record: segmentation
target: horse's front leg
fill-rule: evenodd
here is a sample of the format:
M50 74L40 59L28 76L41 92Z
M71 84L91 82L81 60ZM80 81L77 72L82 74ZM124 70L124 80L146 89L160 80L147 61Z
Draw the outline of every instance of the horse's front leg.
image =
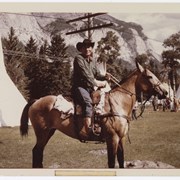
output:
M117 151L117 159L119 164L119 168L124 168L124 147L123 146L125 138L124 136L119 142L119 143Z
M115 168L115 163L117 152L119 140L119 138L116 134L108 137L107 137L106 141L107 147L108 163L108 167L111 168Z

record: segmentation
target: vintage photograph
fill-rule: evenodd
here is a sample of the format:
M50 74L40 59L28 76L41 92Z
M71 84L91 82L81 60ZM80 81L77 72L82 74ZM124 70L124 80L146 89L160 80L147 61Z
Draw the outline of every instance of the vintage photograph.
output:
M42 11L40 7L38 11L0 11L0 81L1 85L0 94L0 169L31 169L36 168L57 169L117 169L121 168L130 169L180 169L180 135L179 131L180 121L180 13L174 12L121 12L104 10L100 11L74 11L60 12L49 9L50 12Z

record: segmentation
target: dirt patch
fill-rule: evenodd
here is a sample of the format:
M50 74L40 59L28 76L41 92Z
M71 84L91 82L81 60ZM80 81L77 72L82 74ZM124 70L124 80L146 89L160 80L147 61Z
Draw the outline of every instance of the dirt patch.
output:
M133 161L129 161L125 162L125 168L130 168L139 169L143 168L144 169L159 169L157 168L162 169L174 169L175 167L171 165L161 162L157 161L156 162L150 161L143 161L139 160L135 160Z
M154 162L155 161L149 161L145 160L143 161L139 160L136 160L132 161L125 161L125 168L130 168L139 169L143 168L144 169L159 169L157 168L162 169L174 169L175 167L171 165L158 161ZM93 150L88 153L99 156L107 154L107 150L105 149L102 149L98 150ZM118 164L117 165L118 167Z
M90 154L97 155L99 156L107 154L107 150L105 149L101 149L99 150L93 150L89 151Z

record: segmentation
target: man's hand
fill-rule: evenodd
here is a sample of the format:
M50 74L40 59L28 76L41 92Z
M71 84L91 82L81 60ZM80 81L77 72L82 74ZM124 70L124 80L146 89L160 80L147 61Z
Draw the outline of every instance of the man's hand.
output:
M96 84L97 87L100 88L104 88L106 85L106 81L103 81L95 80Z
M111 74L107 72L105 76L105 78L108 82L111 78Z

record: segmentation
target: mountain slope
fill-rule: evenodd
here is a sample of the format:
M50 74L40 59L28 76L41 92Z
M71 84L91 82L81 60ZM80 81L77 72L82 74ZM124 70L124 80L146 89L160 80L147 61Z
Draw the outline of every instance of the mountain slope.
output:
M86 24L82 21L78 21L68 24L65 22L68 20L83 16L85 15L81 13L30 13L22 14L4 13L0 13L0 23L1 35L7 37L9 30L11 26L15 29L15 32L19 39L25 44L31 36L37 40L37 44L41 45L45 39L50 43L50 36L60 32L65 40L66 44L70 46L71 50L69 50L70 54L73 59L76 44L78 41L82 41L86 36L86 33L80 33L76 34L66 35L67 32L76 30L84 26ZM157 61L161 62L161 56L156 51L157 43L149 40L143 32L143 28L139 25L135 23L128 23L117 19L107 14L98 16L93 19L94 25L101 24L107 22L107 23L112 22L114 25L110 27L96 30L93 33L92 37L95 42L99 41L103 37L105 37L108 31L113 31L119 38L119 44L121 47L120 58L124 61L131 63L138 54L150 52L157 60Z

